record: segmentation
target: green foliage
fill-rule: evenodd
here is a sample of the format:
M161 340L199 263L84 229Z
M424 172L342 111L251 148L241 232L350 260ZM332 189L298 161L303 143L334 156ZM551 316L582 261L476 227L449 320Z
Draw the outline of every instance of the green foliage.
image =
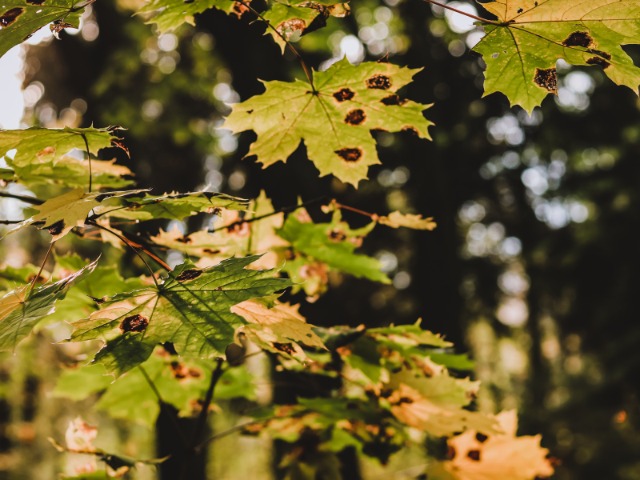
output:
M49 0L45 2L38 0L8 0L3 2L0 12L0 56L4 55L10 48L23 42L42 27L51 24L51 30L56 33L67 27L78 28L80 17L84 9L85 3L71 0Z
M496 16L499 24L485 26L486 35L474 49L481 54L487 66L485 77L485 95L495 92L504 92L512 105L520 105L529 113L550 93L557 94L557 83L556 63L560 58L573 65L601 67L606 75L617 84L626 86L637 93L640 82L640 71L621 46L640 43L640 30L637 25L640 14L640 0L613 1L609 0L596 0L580 3L570 0L549 0L545 1L519 0L520 1L482 3L483 7Z
M257 160L266 167L280 161L286 161L303 140L309 159L313 161L322 176L331 174L343 181L355 185L366 177L370 166L380 163L371 130L397 131L410 130L422 138L430 139L428 129L431 124L421 113L430 106L401 98L396 92L409 83L418 70L400 67L387 63L362 63L356 66L343 59L324 71L315 73L313 87L299 79L292 83L277 81L265 82L265 92L235 106L222 127L237 133L246 130L253 130L258 137L249 150L248 156L257 156Z

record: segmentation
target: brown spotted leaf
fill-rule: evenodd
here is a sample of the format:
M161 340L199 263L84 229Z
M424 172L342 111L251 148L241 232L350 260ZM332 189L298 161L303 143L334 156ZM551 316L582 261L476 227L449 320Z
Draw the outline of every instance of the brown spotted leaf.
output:
M263 14L263 18L274 28L268 28L265 33L271 36L284 53L286 46L286 41L293 42L297 41L301 36L318 27L323 26L329 16L338 17L343 17L349 14L350 10L347 3L334 2L330 0L310 1L276 1L272 2L270 8Z
M587 1L563 0L498 0L481 5L496 16L500 25L485 25L486 35L474 49L481 54L487 66L484 85L485 95L498 91L504 93L513 105L520 105L530 113L549 94L557 93L556 63L560 58L573 65L599 67L615 84L627 86L637 94L640 83L640 70L622 48L623 45L640 44L640 0L591 0Z
M174 30L185 23L195 25L194 15L198 14L210 9L216 9L221 10L227 13L234 13L239 16L247 9L239 3L233 0L149 0L137 13L148 19L146 23L152 23L156 25L159 33L161 33Z
M308 155L323 176L331 174L343 181L355 185L366 177L370 166L380 163L371 130L399 131L408 129L423 138L430 139L428 129L431 124L421 113L429 106L401 98L396 91L409 83L418 70L400 67L387 63L366 62L353 66L344 58L325 71L314 73L315 93L307 83L299 80L291 83L278 81L265 82L266 91L234 106L223 127L236 133L252 129L257 135L257 139L251 146L247 156L255 156L265 167L287 159L303 141Z
M504 434L485 435L474 431L467 431L448 440L449 449L453 454L453 459L434 465L428 476L437 480L505 480L532 480L536 478L547 478L553 474L554 470L548 458L548 450L540 446L541 435L516 437L517 423L517 416L515 411L506 411L495 416Z
M437 225L432 217L423 218L421 215L413 214L404 214L398 211L394 211L387 216L380 216L377 218L377 222L392 228L398 228L402 227L420 230L434 230Z
M89 3L73 0L3 0L0 4L0 57L4 55L10 48L23 42L42 27L52 23L52 31L69 27L78 27L80 16L84 10L84 5Z

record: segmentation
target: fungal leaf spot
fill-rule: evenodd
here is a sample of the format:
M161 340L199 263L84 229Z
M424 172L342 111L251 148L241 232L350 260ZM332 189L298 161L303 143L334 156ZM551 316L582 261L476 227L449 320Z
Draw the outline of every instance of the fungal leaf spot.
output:
M366 82L367 88L374 89L378 89L387 90L392 87L392 83L390 77L382 74L375 74L367 79Z
M34 5L38 6L44 4L45 2L45 0L25 0L27 4Z
M348 162L355 162L359 160L362 156L362 150L358 148L343 148L334 152L344 160Z
M557 77L556 68L543 69L537 68L536 69L534 77L534 82L539 86L543 88L552 93L557 93Z
M480 454L480 450L476 449L472 449L474 450L469 450L467 454L467 457L474 461L480 461L481 456Z
M180 273L176 278L177 281L183 282L185 281L194 279L198 277L203 273L202 270L194 269L187 269Z
M406 103L407 101L406 99L402 99L401 97L396 94L393 94L383 98L381 101L384 105L389 106L400 106Z
M63 220L60 220L56 222L47 227L45 227L53 237L61 234L65 227L65 224Z
M0 26L4 28L9 26L14 23L19 16L23 13L24 9L19 7L17 8L13 8L5 12L0 18Z
M591 36L586 32L581 31L577 31L572 33L561 43L565 46L570 47L581 47L588 48L593 44L593 40Z
M362 124L365 120L366 116L365 112L361 109L356 109L348 112L344 120L346 124L353 125L358 125Z
M597 56L595 56L586 60L586 63L590 65L596 65L600 66L604 69L605 69L610 66L610 62L601 57Z
M145 317L139 314L134 314L123 319L120 325L120 330L123 332L141 332L145 330L149 324L149 320Z
M338 102L342 102L353 99L354 95L355 97L355 92L348 88L341 88L341 89L334 93L333 96Z

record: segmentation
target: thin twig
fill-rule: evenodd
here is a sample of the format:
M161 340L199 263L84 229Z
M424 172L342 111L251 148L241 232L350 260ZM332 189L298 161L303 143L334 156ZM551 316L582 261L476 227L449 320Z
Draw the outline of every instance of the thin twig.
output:
M44 203L44 201L34 197L22 195L5 192L0 192L0 197L12 198L31 204L36 205L40 205Z
M215 434L203 441L195 447L196 452L200 453L204 447L205 447L210 443L227 436L237 432L241 431L247 427L253 425L266 421L267 420L254 420L245 423L236 425L228 429L221 432Z
M439 2L435 0L423 0L426 2L457 13L468 17L478 21L484 24L489 24L503 27L504 23L484 18L478 16L450 6L446 4Z
M326 199L326 196L321 196L295 206L285 207L266 214L261 215L247 219L242 219L238 220L226 225L214 228L208 230L209 233L213 233L217 231L230 229L236 226L257 221L282 213L290 213L301 208L317 203Z
M217 383L224 372L223 366L224 362L223 358L218 358L216 367L212 373L210 383L203 402L202 409L198 417L196 426L193 437L193 448L195 449L205 429L209 408L213 399L214 390Z
M270 23L261 13L256 10L248 3L243 0L236 0L248 9L267 25L267 27L274 31L278 37L282 39L290 50L298 59L302 67L308 82L314 94L317 93L313 80L312 70L308 66L302 56L289 40Z
M89 147L88 140L84 132L80 133L84 141L89 165L89 180L88 193L91 193L92 189L92 166L91 155Z
M337 208L354 212L368 217L375 221L377 221L378 217L378 215L374 213L370 213L360 209L346 205L340 203L334 200L332 203Z
M89 223L112 234L118 238L129 247L131 248L133 252L137 255L144 264L148 270L152 279L157 287L159 287L157 280L153 271L150 266L146 260L142 255L138 249L139 248L136 243L131 241L127 238L110 229L95 222L87 222ZM171 271L171 268L164 262L158 258L153 254L151 254L150 257L157 261L160 260L160 264L166 265L167 271ZM144 251L148 255L152 252Z
M24 220L0 220L0 224L4 225L8 225L17 224L24 222Z
M29 287L29 291L30 293L33 289L36 282L40 277L46 263L52 251L55 241L52 241L49 246L39 270L37 274L33 279Z
M166 410L167 404L163 399L159 391L154 383L142 365L137 365L143 376L159 402L160 408ZM172 423L184 447L187 445L187 440L178 423L176 418L171 412L167 412L167 415Z

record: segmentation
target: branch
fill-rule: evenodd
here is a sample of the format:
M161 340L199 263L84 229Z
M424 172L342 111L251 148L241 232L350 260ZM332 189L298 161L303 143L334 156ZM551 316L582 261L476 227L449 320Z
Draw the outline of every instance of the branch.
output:
M467 12L461 10L435 0L422 0L428 3L449 10L468 17L478 21L484 24L489 24L498 26L502 26L505 24L500 22L483 18Z
M4 192L0 192L0 197L12 198L31 204L36 205L40 205L44 203L44 201L34 197L22 195L6 192L2 191Z

